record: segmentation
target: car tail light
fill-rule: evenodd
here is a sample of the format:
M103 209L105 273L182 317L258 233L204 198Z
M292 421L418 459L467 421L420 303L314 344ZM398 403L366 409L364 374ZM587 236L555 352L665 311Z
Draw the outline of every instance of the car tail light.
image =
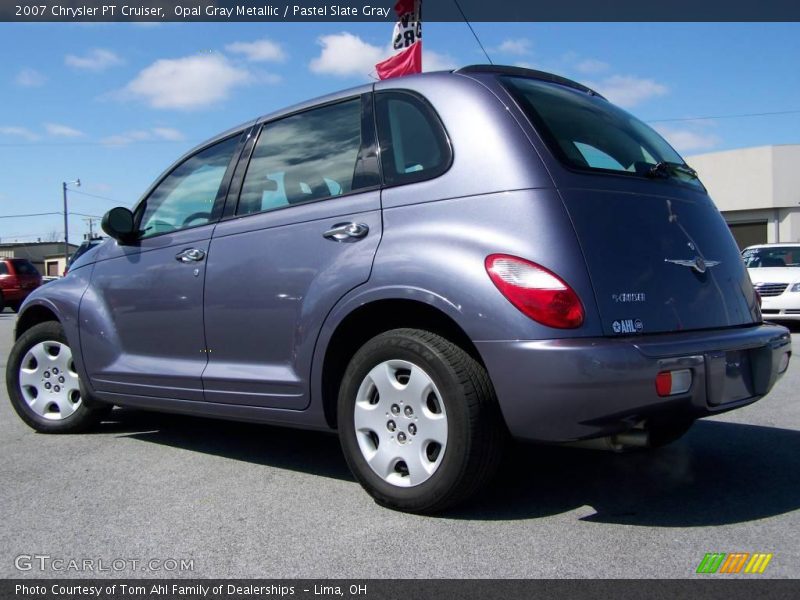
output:
M551 327L564 329L580 327L584 319L584 309L578 296L570 286L555 274L541 266L519 257L501 254L494 254L486 257L485 264L488 275L499 290L514 306L527 316L538 322Z
M655 379L655 385L658 396L663 397L686 393L690 389L692 381L692 374L691 370L685 369L673 371L666 371L658 373Z

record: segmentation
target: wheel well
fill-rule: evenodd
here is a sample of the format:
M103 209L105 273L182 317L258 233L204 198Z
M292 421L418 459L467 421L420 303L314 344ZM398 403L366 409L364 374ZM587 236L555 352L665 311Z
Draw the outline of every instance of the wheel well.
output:
M364 305L352 312L340 323L329 342L325 353L322 377L322 398L325 417L329 426L336 428L337 424L336 420L338 392L344 372L351 359L360 347L370 339L383 332L398 328L415 328L432 332L445 338L463 349L483 366L483 362L476 348L468 336L454 320L438 309L418 301L408 300L381 300Z
M18 318L15 331L15 339L18 339L21 335L34 326L47 321L58 321L56 315L49 309L43 306L36 305L26 309L22 315Z

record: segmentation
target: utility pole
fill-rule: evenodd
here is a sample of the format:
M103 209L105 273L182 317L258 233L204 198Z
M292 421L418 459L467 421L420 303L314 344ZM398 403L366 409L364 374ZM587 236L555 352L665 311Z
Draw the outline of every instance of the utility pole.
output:
M89 232L87 240L91 240L94 239L94 235L93 224L98 219L91 217L90 217L83 219L88 225Z
M64 244L64 248L65 266L69 259L69 250L68 227L68 212L67 189L68 185L76 184L76 187L80 187L80 179L69 182L62 182L63 202L64 230L64 235L65 239Z

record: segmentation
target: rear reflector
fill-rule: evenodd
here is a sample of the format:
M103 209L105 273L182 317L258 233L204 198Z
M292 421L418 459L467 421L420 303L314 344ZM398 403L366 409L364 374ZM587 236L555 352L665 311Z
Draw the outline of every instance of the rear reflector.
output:
M692 381L692 375L691 370L687 369L672 371L666 371L659 373L656 377L655 382L657 394L661 397L665 397L685 393L690 389Z
M581 302L574 290L558 276L541 266L521 258L502 254L492 254L485 259L485 267L490 278L502 294L518 309L527 316L542 324L552 327L566 329L579 327L584 321L584 310Z

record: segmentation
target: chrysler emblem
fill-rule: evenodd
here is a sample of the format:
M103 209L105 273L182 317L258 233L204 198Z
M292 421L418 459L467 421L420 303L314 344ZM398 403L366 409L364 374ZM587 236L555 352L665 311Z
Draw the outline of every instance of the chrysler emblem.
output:
M674 264L691 268L699 274L704 274L708 268L711 268L720 264L720 261L706 260L699 256L694 257L696 258L690 260L674 259L665 259L665 261Z

